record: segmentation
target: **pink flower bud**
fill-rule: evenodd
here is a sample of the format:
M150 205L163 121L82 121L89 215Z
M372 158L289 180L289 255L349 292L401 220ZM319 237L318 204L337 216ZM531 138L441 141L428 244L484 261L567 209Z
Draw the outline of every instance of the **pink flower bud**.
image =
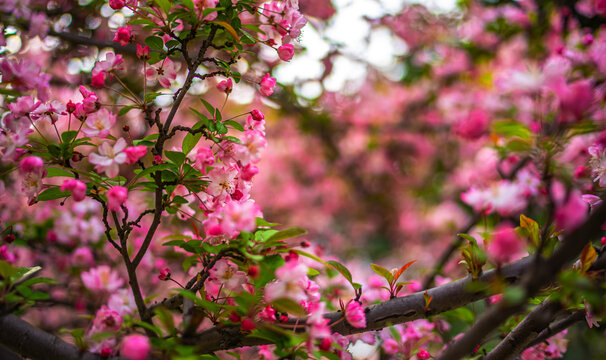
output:
M514 228L512 226L502 224L497 226L488 247L487 252L497 263L502 264L506 263L521 251L523 247L523 243L516 233Z
M164 281L166 281L170 279L171 275L170 269L168 268L163 268L165 269L161 270L159 276L158 274L158 279Z
M264 120L264 114L259 110L255 109L251 111L251 115L253 119L253 120L258 121Z
M73 179L69 179L64 181L60 188L61 191L68 191L72 192L72 196L74 200L78 202L84 200L86 196L86 187L85 183L79 180Z
M419 349L419 350L416 356L418 360L426 360L430 358L432 356L424 349Z
M272 95L276 84L276 79L272 77L271 78L269 73L266 73L266 74L263 78L260 83L260 91L263 95L268 96Z
M150 55L150 50L149 46L142 46L139 44L137 44L137 57L138 57L143 60L145 60L149 59Z
M129 164L133 164L135 163L144 156L147 152L147 147L143 145L139 145L139 146L128 147L123 151L126 153L127 157L126 163Z
M20 173L24 174L29 173L40 173L43 171L44 161L40 157L34 156L30 156L22 159L19 164L19 169Z
M224 80L218 83L216 86L218 90L227 93L225 94L229 94L231 93L233 88L233 84L232 79L226 79L228 80Z
M15 239L15 235L13 234L9 234L4 237L4 242L9 243L9 244L13 242Z
M294 54L294 48L292 44L286 44L281 46L280 46L277 51L278 51L279 58L284 61L288 61L291 60Z
M163 162L162 157L159 155L154 155L154 158L153 159L155 164L162 164Z
M102 88L105 84L104 85L105 79L105 73L106 72L102 71L92 76L91 81L91 86L97 88Z
M68 113L72 113L74 112L76 108L76 104L69 100L67 104L66 105L66 109Z
M126 188L121 186L114 186L107 192L108 204L108 209L112 211L119 211L121 207L127 199L128 194Z
M127 27L121 27L117 29L115 35L113 39L113 41L118 42L123 46L125 46L129 43L132 36L131 27L129 26L125 26Z
M117 10L122 9L125 5L125 0L109 0L109 5L112 9Z
M319 346L319 348L323 351L328 351L331 349L332 343L331 339L327 337L325 338L323 338Z
M254 165L250 164L248 164L242 169L240 174L240 178L245 181L250 181L255 175L259 173L258 167Z
M253 330L256 329L256 325L250 318L246 318L242 321L241 326L241 330L245 332L248 332Z
M143 360L147 359L151 349L151 345L149 339L142 335L134 334L136 335L131 335L125 338L122 343L120 355L124 357L129 360Z
M366 319L364 311L359 302L355 301L351 301L346 307L345 312L345 318L349 324L356 328L366 328Z

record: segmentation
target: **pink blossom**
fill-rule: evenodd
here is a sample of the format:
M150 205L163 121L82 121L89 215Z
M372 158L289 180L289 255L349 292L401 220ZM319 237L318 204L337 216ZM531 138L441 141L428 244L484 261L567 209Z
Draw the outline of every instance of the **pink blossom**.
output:
M120 354L122 356L129 360L143 360L147 359L151 350L151 345L149 340L146 336L135 334L134 335L130 335L124 338L122 342Z
M276 79L272 77L271 78L269 73L267 73L263 78L260 83L260 91L263 95L268 96L272 95L276 84Z
M221 167L216 167L208 173L208 175L210 182L206 189L207 193L213 196L217 197L230 195L234 192L236 184L235 183L235 179L238 174L237 169L233 167L219 166Z
M121 27L117 29L115 35L113 39L113 41L118 42L123 46L125 46L129 43L132 36L133 36L130 25L125 26L127 27Z
M167 57L164 61L157 64L151 67L148 67L146 71L146 76L147 80L152 80L157 79L161 86L165 88L170 88L171 82L175 80L177 76L176 68L173 62Z
M88 267L92 264L94 263L94 258L90 248L86 247L81 247L76 249L72 255L72 260L71 260L75 265L80 266Z
M235 147L235 156L237 160L241 162L241 164L246 165L250 163L258 163L260 160L263 152L267 146L267 142L263 132L256 130L246 130L240 140L242 142Z
M95 88L103 88L105 85L106 73L102 71L96 73L92 75L91 80L91 86Z
M117 272L113 271L108 265L102 265L91 269L87 272L83 272L81 276L84 286L89 290L96 293L99 292L103 292L112 293L117 290L123 285L123 281L120 277Z
M135 163L143 157L147 152L147 147L143 145L139 145L137 146L127 147L127 148L123 150L127 157L126 162L126 164L133 164Z
M98 61L93 69L92 74L93 76L97 74L102 72L107 73L111 73L123 69L121 65L124 61L123 57L119 54L117 55L111 51L106 54L105 60Z
M104 332L108 331L115 332L120 330L122 323L122 317L116 311L109 308L104 305L97 311L95 318L93 322L94 332Z
M47 102L38 106L35 110L31 112L31 116L33 120L38 120L43 118L47 118L52 125L59 119L58 115L66 115L65 111L66 109L65 105L60 102L56 100L52 100L54 101Z
M86 184L80 180L74 179L66 179L63 183L60 188L61 191L70 191L74 200L78 202L84 200L86 196Z
M25 116L36 109L42 103L38 101L36 103L31 96L21 96L13 103L8 104L8 107L15 116L18 117Z
M566 122L579 121L593 102L593 88L591 82L588 80L580 80L570 84L563 84L555 88L554 91L558 97L560 102L560 107L562 111L561 116L561 121Z
M230 94L232 91L233 87L233 83L231 78L229 78L229 79L221 81L216 86L218 90L223 92L227 94Z
M210 279L217 282L222 285L227 289L233 291L242 291L242 286L246 281L246 275L243 271L239 271L237 265L228 260L222 259L217 261L214 267L210 271Z
M345 310L345 318L349 324L356 328L366 328L366 319L364 309L359 302L354 300L348 303Z
M496 228L487 250L488 254L499 264L503 264L508 262L514 258L523 248L523 243L516 233L514 228L512 226L501 224Z
M484 111L480 109L474 109L463 119L456 123L454 130L456 134L466 139L473 140L480 138L486 131L487 126L489 121L488 114Z
M583 199L579 191L574 191L569 194L567 198L557 202L557 206L555 216L556 223L559 228L569 231L574 229L581 225L588 215L588 204Z
M281 46L280 46L277 51L278 51L279 58L284 61L288 61L291 60L294 54L294 48L292 44L286 44Z
M128 196L128 192L126 188L121 186L113 186L107 193L108 203L107 201L107 206L110 211L119 211L126 201Z
M244 231L252 232L256 227L256 217L262 217L261 209L251 200L242 203L235 201L228 202L221 210L222 217L223 219L221 223L223 233L232 235L229 237L235 237L239 232Z
M215 162L215 157L211 148L207 146L203 147L199 147L197 150L193 167L200 171L204 174L206 173L206 168L213 165Z
M305 290L308 278L307 277L308 267L294 259L288 261L282 266L275 271L277 281L272 282L266 285L265 292L265 297L267 301L272 301L279 298L289 298L298 302L306 300L307 296Z
M110 134L111 128L115 125L117 116L106 109L104 107L98 111L89 115L85 122L85 127L82 128L82 132L87 136L92 137L96 136L102 138L106 138Z
M42 179L46 173L44 169L44 163L42 159L36 156L30 156L22 159L19 164L19 172L21 176L21 190L28 198L30 202L31 202L42 188Z
M257 166L250 164L249 164L242 168L240 174L240 178L245 181L251 181L254 176L259 173L259 170Z
M95 165L95 170L99 172L105 172L108 177L114 177L118 175L119 171L119 165L125 163L127 159L127 155L123 151L126 146L126 142L123 138L119 138L113 146L110 145L108 141L105 142L98 147L99 154L93 153L89 154L89 159L90 163Z
M389 338L384 340L381 346L386 353L390 355L394 355L398 352L400 347L398 343L395 339Z

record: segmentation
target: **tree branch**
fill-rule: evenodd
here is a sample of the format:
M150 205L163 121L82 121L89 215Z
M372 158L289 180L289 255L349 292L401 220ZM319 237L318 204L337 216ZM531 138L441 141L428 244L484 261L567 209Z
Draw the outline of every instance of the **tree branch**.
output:
M489 334L510 316L520 312L525 308L527 299L537 294L540 289L551 282L565 265L571 262L579 255L586 243L599 234L606 217L606 206L604 204L595 210L584 224L566 235L560 246L556 249L551 257L547 260L539 260L540 265L533 267L533 271L528 272L524 277L521 286L525 293L522 301L493 307L483 314L473 327L466 332L463 337L446 348L439 359L446 360L453 360L460 359L473 351L476 345L480 344L485 337Z

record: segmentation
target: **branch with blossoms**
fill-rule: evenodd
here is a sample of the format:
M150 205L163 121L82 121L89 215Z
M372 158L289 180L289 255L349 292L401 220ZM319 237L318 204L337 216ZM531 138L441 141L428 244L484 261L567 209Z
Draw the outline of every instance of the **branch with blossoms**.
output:
M79 75L87 80L68 96L51 86L53 76L65 83L75 79L45 63L8 53L2 55L0 158L3 169L0 202L15 211L0 211L5 244L0 249L0 330L0 343L30 358L122 358L127 359L220 357L214 352L239 348L233 354L244 357L349 359L348 343L361 339L385 354L408 358L461 358L483 345L488 356L520 351L544 335L534 335L541 329L560 329L559 310L574 311L584 302L588 319L599 309L602 289L593 283L590 291L575 288L603 269L604 257L589 243L601 236L606 210L593 186L604 185L603 143L591 138L589 169L575 170L574 181L558 166L565 143L598 129L592 121L604 99L598 75L603 71L599 58L559 54L542 63L542 76L511 85L504 96L538 99L536 114L520 114L520 120L508 120L521 105L512 99L512 110L477 95L461 109L446 108L460 117L439 123L439 131L473 144L467 153L476 153L489 136L497 178L488 178L479 185L457 185L448 192L461 194L461 202L483 218L475 217L441 259L444 264L458 248L462 259L455 273L469 275L454 282L437 278L443 263L428 278L444 285L426 289L410 279L418 261L397 257L398 266L391 270L375 263L370 268L378 275L362 283L363 272L337 261L318 246L297 238L307 231L268 222L252 196L253 178L258 184L259 162L267 147L265 113L255 108L238 109L230 100L238 87L258 87L258 99L272 95L277 84L270 71L277 62L291 60L305 20L296 1L208 0L111 0L112 20L99 25L105 40L116 19L126 19L114 31L113 42L137 50L133 59L105 50L95 54L95 63ZM372 165L374 172L389 164L391 174L408 171L399 157L413 144L410 157L419 157L418 169L426 158L416 137L385 134L399 126L380 126L392 108L401 108L409 94L391 83L387 92L363 99L374 106L371 112L349 111L365 105L335 98L331 115L302 110L295 99L283 109L301 111L318 129L333 166L341 168L365 201L375 204L363 216L379 218L377 236L389 235L394 223L409 227L410 218L396 219L401 194L382 194L383 183L363 173L360 163ZM52 313L36 304L47 304L52 292L56 305L83 298L73 308L96 310L82 329L77 325L59 332L74 345L37 329L15 315L25 313L35 321L52 321ZM28 28L18 29L29 50L36 47L37 38L55 34L41 25L40 16L59 29L67 17L47 18L43 4L34 4L31 9L14 3L0 5L11 20L28 21ZM469 31L479 39L457 45L481 56L508 43L509 37L481 38L482 31ZM443 72L437 92L456 83L457 89L443 95L446 106L467 100L447 98L467 87L452 71L433 68ZM513 315L521 314L548 295L549 300L530 311L521 324L507 323L495 348L485 339ZM514 8L493 10L490 26L514 32L501 22L522 19ZM352 141L341 141L352 129L331 123L328 116L342 116L346 108L356 126ZM450 342L449 321L467 321L468 329L455 341ZM387 153L362 161L365 151L387 142ZM419 187L424 194L433 178L433 168L427 168ZM360 130L368 130L378 141L360 141ZM430 51L448 60L450 53L438 45ZM411 21L378 20L390 26L417 21L414 13ZM108 13L107 5L94 1L89 8ZM434 57L418 55L411 67ZM417 53L427 46L421 42L410 47ZM436 161L435 168L454 166L446 161ZM260 53L276 52L272 61ZM485 84L475 90L480 94L487 92ZM285 195L276 190L266 198ZM376 117L378 103L385 112ZM396 124L404 111L396 110ZM357 155L340 162L348 153Z

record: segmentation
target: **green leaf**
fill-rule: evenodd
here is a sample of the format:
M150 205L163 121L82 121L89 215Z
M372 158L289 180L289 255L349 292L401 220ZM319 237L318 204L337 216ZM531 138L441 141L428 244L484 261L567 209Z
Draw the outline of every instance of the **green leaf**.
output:
M118 113L118 116L122 116L126 114L136 106L134 105L128 105L130 106L125 106L120 109Z
M59 187L52 187L48 189L39 194L37 198L38 201L45 201L52 200L69 196L71 192L67 191L61 191Z
M518 122L512 121L500 121L494 123L492 128L494 132L500 135L507 137L518 137L526 140L530 139L532 133L530 129L524 125Z
M226 125L232 126L235 129L242 132L243 130L244 132L244 127L239 123L233 120L227 120L223 122Z
M380 276L386 279L390 285L391 285L394 280L392 273L386 269L379 265L375 264L371 264L371 266L372 270Z
M49 144L47 148L49 153L55 158L59 158L61 153L61 149L57 145L53 144Z
M154 0L166 14L169 14L171 6L171 4L169 0Z
M163 42L162 38L155 36L150 36L145 39L144 43L150 47L150 48L155 50L162 51L164 46L164 42Z
M214 115L215 111L215 108L207 101L202 98L200 99L208 111L211 116Z
M55 280L50 278L40 277L38 278L34 278L28 279L21 283L21 285L28 286L28 287L34 285L43 283L48 284L55 284L58 282Z
M78 131L72 130L70 131L66 131L61 134L62 141L65 143L69 143L78 135Z
M336 261L330 260L325 262L330 265L347 279L349 283L352 283L352 276L349 270L342 264Z
M305 316L306 314L305 310L300 304L293 300L288 298L280 298L271 302L271 305L276 309L281 312L285 312L291 314L301 316Z
M182 149L184 154L188 155L191 151L197 144L202 136L202 133L192 134L193 133L188 133L184 138L182 144ZM203 126L203 121L201 121L197 123L192 127L193 130L197 130Z
M170 160L178 166L181 166L184 162L186 158L185 154L183 152L169 151L165 151L165 154L169 160Z
M469 241L471 243L477 246L477 242L474 237L471 236L467 234L461 233L460 233L456 235L464 239Z
M48 167L44 169L48 172L47 173L46 177L69 177L73 178L74 174L73 173L63 169L50 167Z
M318 257L310 253L306 252L302 250L296 249L292 249L292 251L300 255L307 257L324 264L325 262L325 261Z
M265 220L265 219L257 217L256 220L256 226L259 227L273 227L281 224L278 223L270 223Z
M296 237L300 236L307 233L305 229L297 227L293 227L295 228L291 228L284 230L280 231L276 233L268 239L266 240L269 241L278 241Z
M194 10L194 5L192 0L181 0L182 4L186 7L191 11L193 12Z
M225 140L240 144L241 143L240 139L237 138L232 136L225 136L221 138L223 139L221 140Z
M163 163L164 164L160 164L152 166L140 171L131 182L133 183L140 178L144 176L153 172L158 171L165 170L171 167L171 164Z

